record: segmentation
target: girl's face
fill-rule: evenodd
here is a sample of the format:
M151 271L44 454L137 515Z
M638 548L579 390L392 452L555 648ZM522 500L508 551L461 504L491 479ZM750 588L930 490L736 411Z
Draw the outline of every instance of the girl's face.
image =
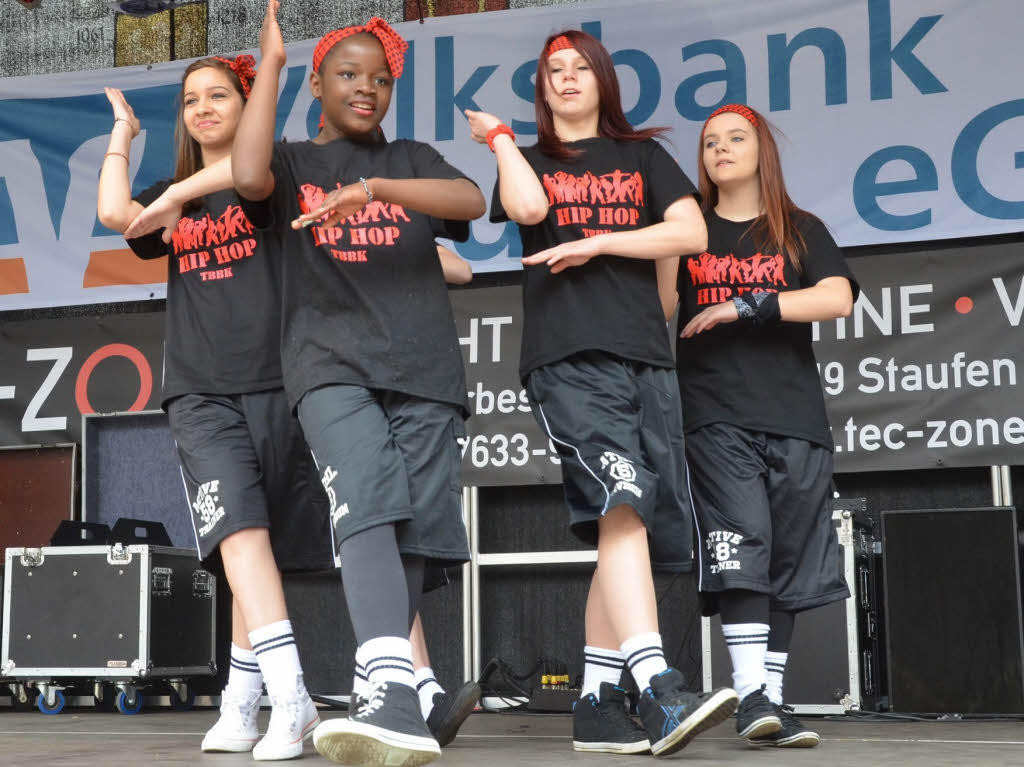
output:
M323 60L319 72L311 74L311 87L313 96L320 99L325 122L346 136L353 137L375 134L390 105L394 82L381 44L374 36L367 34L356 34L337 43Z
M753 125L740 115L732 112L724 112L709 121L704 132L702 149L704 166L711 181L717 186L739 181L747 181L758 175L758 140Z
M591 116L598 111L600 104L598 83L593 71L585 58L574 49L569 48L556 51L547 60L548 77L544 90L545 101L554 115L560 118L574 121Z
M232 83L227 73L215 67L203 67L189 74L184 83L182 101L183 105L182 116L187 132L204 148L216 148L232 142L244 107L244 99Z

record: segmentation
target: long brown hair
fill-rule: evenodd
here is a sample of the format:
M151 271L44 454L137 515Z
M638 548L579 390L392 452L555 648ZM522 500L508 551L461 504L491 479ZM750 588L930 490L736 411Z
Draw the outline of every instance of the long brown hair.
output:
M202 68L214 68L224 73L231 84L245 101L246 97L241 81L234 71L225 62L212 57L198 60L189 65L183 73L178 99L178 107L175 131L175 152L176 158L173 182L176 183L188 178L204 167L200 145L189 133L184 121L184 107L183 98L185 82L190 74Z
M570 150L556 134L551 110L545 99L545 84L550 84L550 71L548 63L548 48L555 39L564 36L587 62L593 71L598 85L599 99L598 135L618 141L640 141L655 137L667 132L668 128L658 127L636 129L628 122L622 110L619 84L611 57L601 42L589 34L578 30L570 29L551 34L545 41L538 62L535 83L535 109L538 138L538 147L542 153L565 163L580 154L579 150Z
M773 135L774 127L767 122L763 115L749 107L743 106L756 118L751 124L758 141L758 166L761 213L751 224L747 232L761 250L772 250L785 253L797 271L802 273L802 258L806 251L806 243L798 227L801 222L815 216L794 204L785 187L777 144ZM711 181L704 163L704 130L702 129L698 149L697 162L702 211L706 214L715 208L719 199L718 187ZM726 110L742 114L741 110L731 110L727 106Z

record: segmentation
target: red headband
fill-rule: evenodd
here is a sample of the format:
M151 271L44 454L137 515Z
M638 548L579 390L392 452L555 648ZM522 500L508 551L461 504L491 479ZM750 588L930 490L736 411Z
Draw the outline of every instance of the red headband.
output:
M707 125L710 120L719 115L727 112L731 112L739 115L744 118L756 128L759 122L753 111L745 105L737 104L728 104L720 107L713 111L704 124L702 131L702 137L706 129Z
M256 73L255 70L255 60L253 56L247 54L243 54L236 57L233 61L222 57L217 56L211 57L225 64L235 73L239 80L243 91L244 97L248 99L251 89L251 85Z
M372 17L366 25L346 27L332 31L323 36L316 46L313 56L313 70L318 72L323 60L332 48L341 40L353 35L366 32L373 35L382 43L389 69L393 77L400 78L403 70L404 56L409 46L407 42L385 21L378 17Z
M553 40L548 47L545 55L549 57L554 53L560 50L571 49L575 47L568 37L565 35L560 35Z

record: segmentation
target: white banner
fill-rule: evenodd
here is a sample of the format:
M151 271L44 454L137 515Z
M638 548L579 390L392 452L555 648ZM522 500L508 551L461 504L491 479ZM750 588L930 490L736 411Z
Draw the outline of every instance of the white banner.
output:
M384 127L387 134L430 142L490 194L496 173L490 152L470 140L462 109L475 107L496 113L514 128L522 145L534 141L532 77L539 48L548 32L577 26L601 37L617 64L627 116L634 124L671 126L670 149L693 178L699 128L708 113L723 102L746 102L766 113L778 128L788 186L797 203L821 215L843 246L964 237L1024 231L1024 80L1020 56L1024 24L1018 0L726 0L617 0L438 18L395 25L412 45ZM96 180L112 119L102 86L123 88L145 128L133 146L131 170L135 192L170 174L175 101L184 61L151 66L0 80L0 310L163 297L161 274L124 254L124 242L95 220ZM319 112L306 84L314 41L290 44L279 104L278 132L295 140L313 135ZM495 226L483 220L473 223L471 240L456 247L480 271L517 269L520 245L513 225Z

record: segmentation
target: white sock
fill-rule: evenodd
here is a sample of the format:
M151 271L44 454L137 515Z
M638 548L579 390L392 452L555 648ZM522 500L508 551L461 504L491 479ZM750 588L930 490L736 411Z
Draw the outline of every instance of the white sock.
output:
M414 675L417 693L419 698L422 715L425 721L434 707L433 698L438 693L444 693L444 689L440 685L436 679L432 668L428 667L424 667L415 670Z
M581 698L593 693L598 699L601 682L608 682L616 686L620 682L625 660L622 652L610 649L588 646L584 647L584 656L585 662L583 683L581 691Z
M667 665L663 652L661 634L656 632L650 632L633 636L624 641L620 648L625 661L641 693L649 686L651 677L666 670Z
M765 663L767 683L766 693L769 700L777 705L783 705L783 678L788 657L788 653L767 651L765 657Z
M723 624L722 628L733 666L733 686L741 700L766 684L765 657L769 632L769 624L759 623L744 623L742 624Z
M364 643L357 650L357 657L361 659L366 670L370 688L377 687L382 681L403 684L415 689L415 679L413 669L411 644L407 637L385 637L372 638Z
M290 621L283 620L257 628L249 632L249 637L266 685L268 695L289 697L295 693L302 670Z
M258 664L256 654L250 649L243 649L232 642L230 649L230 664L228 680L224 691L236 697L248 699L258 692L262 692L263 682L263 677Z

